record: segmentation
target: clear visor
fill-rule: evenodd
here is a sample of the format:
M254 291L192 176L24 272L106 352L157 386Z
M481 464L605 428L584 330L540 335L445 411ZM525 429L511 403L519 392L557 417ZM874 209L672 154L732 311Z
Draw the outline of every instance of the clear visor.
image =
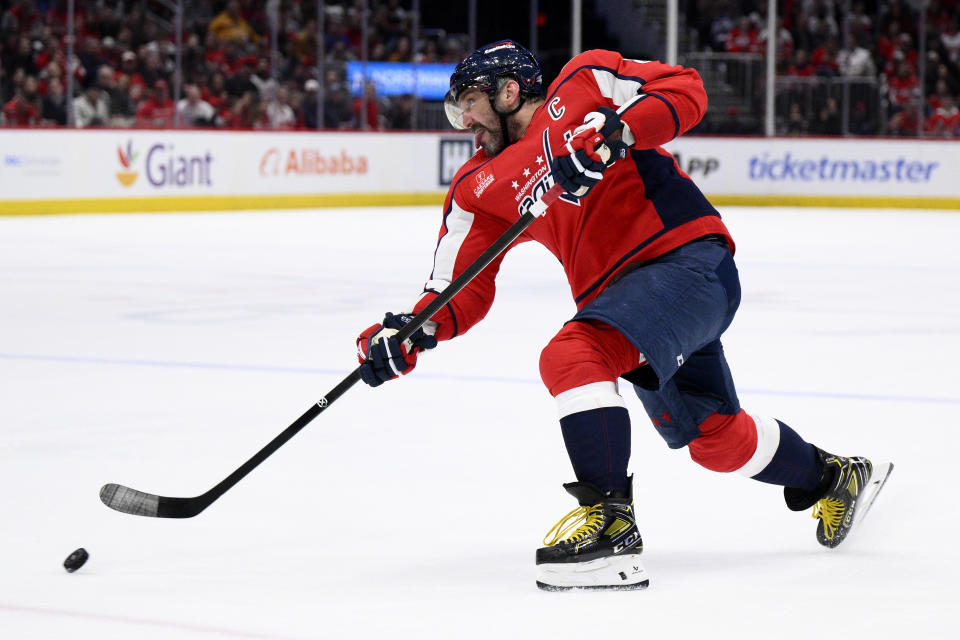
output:
M444 108L446 116L448 120L454 129L462 130L466 128L463 123L463 109L454 97L452 91L448 91L444 99Z

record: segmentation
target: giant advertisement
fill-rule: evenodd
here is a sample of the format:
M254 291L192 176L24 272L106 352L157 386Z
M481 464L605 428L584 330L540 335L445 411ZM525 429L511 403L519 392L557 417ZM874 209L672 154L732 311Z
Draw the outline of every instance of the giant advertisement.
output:
M58 201L81 201L80 210L94 210L99 202L108 210L123 210L122 200L135 209L147 203L150 209L261 207L344 205L358 204L442 202L446 184L441 169L449 173L452 161L459 165L469 156L462 153L465 136L455 134L291 133L216 131L128 131L122 130L42 131L0 130L0 212L30 212L27 203L53 202L57 211L63 210ZM443 152L454 141L458 153ZM42 203L33 207L42 213Z

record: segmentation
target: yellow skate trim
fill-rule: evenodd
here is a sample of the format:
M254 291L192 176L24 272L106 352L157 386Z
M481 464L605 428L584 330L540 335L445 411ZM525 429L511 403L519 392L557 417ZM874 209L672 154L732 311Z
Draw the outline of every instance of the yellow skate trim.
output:
M597 504L590 506L581 506L568 513L549 530L543 539L543 545L552 546L562 541L575 543L598 532L602 521L602 504Z

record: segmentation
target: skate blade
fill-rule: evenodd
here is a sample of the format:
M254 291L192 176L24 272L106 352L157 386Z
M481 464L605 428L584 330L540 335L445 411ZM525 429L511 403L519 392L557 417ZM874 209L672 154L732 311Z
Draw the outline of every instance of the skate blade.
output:
M646 588L649 584L647 573L640 560L639 553L620 556L611 556L580 563L558 563L537 565L537 588L548 591L563 591L575 589L588 590L637 590Z
M884 463L874 467L873 472L867 484L863 490L863 495L860 499L861 503L858 508L858 512L855 517L853 526L856 527L865 519L880 491L886 483L888 478L894 467L893 463Z

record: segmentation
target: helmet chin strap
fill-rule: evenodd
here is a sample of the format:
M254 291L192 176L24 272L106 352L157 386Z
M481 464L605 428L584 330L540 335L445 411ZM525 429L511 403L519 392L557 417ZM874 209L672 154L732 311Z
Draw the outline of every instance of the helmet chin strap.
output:
M517 95L519 99L518 105L512 110L507 112L502 112L497 109L495 104L496 94L490 94L490 102L493 112L498 116L505 141L505 146L508 146L516 141L511 139L506 118L518 112L525 105L525 99L522 94Z

